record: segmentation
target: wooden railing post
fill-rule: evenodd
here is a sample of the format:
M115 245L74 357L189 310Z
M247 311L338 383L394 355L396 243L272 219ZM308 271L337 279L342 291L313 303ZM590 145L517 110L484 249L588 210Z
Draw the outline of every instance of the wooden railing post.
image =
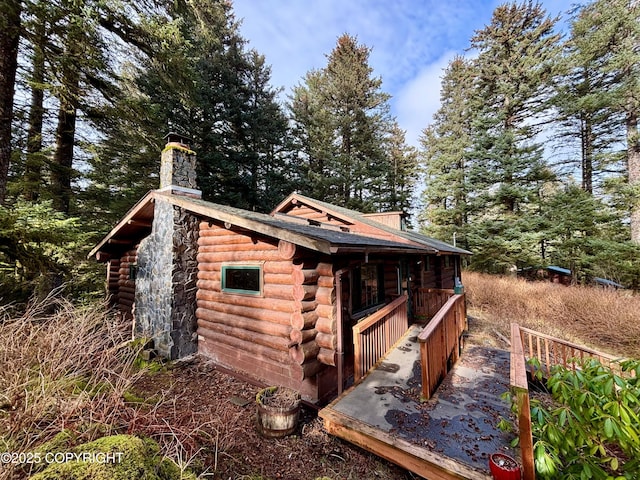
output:
M354 381L358 381L399 339L408 330L407 305L407 296L403 295L353 326L354 358Z
M535 480L535 470L531 421L530 402L525 358L521 332L519 325L511 323L511 353L510 382L512 390L516 398L516 403L518 414L518 423L519 435L523 472L523 480Z

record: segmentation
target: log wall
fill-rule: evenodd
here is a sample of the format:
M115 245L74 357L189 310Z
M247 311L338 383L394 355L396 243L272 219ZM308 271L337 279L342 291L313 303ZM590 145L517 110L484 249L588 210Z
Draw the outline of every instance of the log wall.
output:
M118 290L117 301L118 308L126 318L133 318L133 308L135 301L135 281L131 279L131 265L137 263L137 249L132 249L124 254L117 263L118 269Z
M106 281L107 299L109 307L118 307L120 272L120 258L113 258L107 262L107 267L106 265L107 273Z
M199 351L211 357L222 365L243 371L266 384L282 385L297 389L308 399L315 400L319 398L316 376L320 371L335 364L336 336L335 288L332 265L287 242L254 236L249 232L241 232L208 222L201 222L199 226L198 255L197 308L196 312ZM222 265L234 263L262 266L262 296L222 292Z

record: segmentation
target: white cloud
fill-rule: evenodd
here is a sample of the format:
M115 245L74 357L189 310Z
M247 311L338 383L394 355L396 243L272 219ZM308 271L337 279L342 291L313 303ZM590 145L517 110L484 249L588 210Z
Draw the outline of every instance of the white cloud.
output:
M395 104L395 114L401 127L407 132L406 137L407 143L417 146L419 142L418 140L422 130L432 122L433 115L438 109L440 105L440 96L441 80L445 69L457 52L447 51L439 59L421 69L413 78L408 81L396 95Z

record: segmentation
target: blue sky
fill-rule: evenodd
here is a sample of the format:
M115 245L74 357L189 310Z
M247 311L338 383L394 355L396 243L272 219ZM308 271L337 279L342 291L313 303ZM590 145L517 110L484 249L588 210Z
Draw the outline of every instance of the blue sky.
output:
M490 22L493 9L502 2L478 0L233 0L234 10L237 18L242 20L241 35L249 41L249 46L265 56L267 62L272 68L272 86L284 88L284 94L288 95L293 87L301 82L307 71L326 67L326 56L335 46L337 38L344 33L357 36L359 42L373 49L369 61L375 75L383 79L383 91L392 95L391 108L401 127L407 131L407 141L416 147L421 130L427 126L439 105L440 78L445 67L455 54L464 54L473 33ZM547 0L540 2L550 15L557 15L569 9L577 0Z

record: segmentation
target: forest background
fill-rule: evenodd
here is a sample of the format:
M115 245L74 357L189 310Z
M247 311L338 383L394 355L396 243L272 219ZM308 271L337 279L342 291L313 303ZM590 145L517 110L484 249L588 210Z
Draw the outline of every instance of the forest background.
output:
M150 0L0 0L0 297L4 303L16 302L65 282L76 297L102 293L102 269L85 259L86 253L142 195L158 186L159 155L169 130L187 136L198 155L199 185L206 200L266 212L292 191L365 212L402 210L413 212L412 227L473 251L468 268L495 274L555 264L572 269L575 282L590 283L595 276L609 278L637 290L640 285L640 138L637 126L640 107L640 1L596 0L567 12L569 31L561 33L554 19L536 2L507 3L495 8L490 24L475 32L468 44L474 55L455 57L443 73L440 107L429 126L425 126L419 148L408 145L396 119L390 114L389 99L369 62L370 48L348 33L339 37L323 68L310 70L286 96L271 84L271 71L260 52L247 47L230 1ZM553 155L558 145L573 155Z

